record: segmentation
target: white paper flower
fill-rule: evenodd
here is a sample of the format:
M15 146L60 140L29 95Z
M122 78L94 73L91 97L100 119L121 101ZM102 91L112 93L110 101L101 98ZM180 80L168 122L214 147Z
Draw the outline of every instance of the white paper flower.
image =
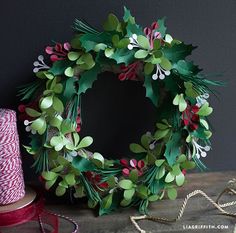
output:
M157 80L159 78L161 80L163 80L165 77L170 75L170 71L168 70L163 69L159 64L156 64L156 72L152 75L152 79L155 80Z
M137 36L138 35L134 34L130 37L129 36L130 43L128 45L128 49L131 50L135 47L140 47L137 40Z
M199 145L195 140L196 139L192 139L192 142L193 148L198 159L201 157L205 157L207 156L207 152L210 151L211 147L209 145L203 146Z
M38 61L36 61L33 63L34 67L33 72L36 73L41 70L43 69L47 69L51 68L49 66L45 64L43 55L39 55L38 57Z
M200 107L206 103L208 98L209 98L209 94L207 93L204 94L197 97L196 98L197 104L195 104L199 107Z

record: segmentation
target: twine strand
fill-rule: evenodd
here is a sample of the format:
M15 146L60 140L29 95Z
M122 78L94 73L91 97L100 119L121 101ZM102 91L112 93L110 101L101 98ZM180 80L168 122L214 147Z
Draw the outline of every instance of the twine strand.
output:
M223 208L236 205L236 201L229 202L221 204L219 202L220 198L226 193L236 195L236 179L233 179L228 182L228 187L223 190L219 195L215 201L204 192L201 190L195 190L187 195L184 200L180 209L177 216L173 219L169 219L164 217L157 217L145 215L139 216L130 216L130 219L132 223L139 233L146 233L146 231L141 228L138 224L137 221L144 220L148 220L162 223L166 223L175 222L181 219L182 218L188 202L191 198L197 195L201 195L217 209L218 209L221 214L224 215L234 217L236 218L236 211L235 213L229 212L223 209Z

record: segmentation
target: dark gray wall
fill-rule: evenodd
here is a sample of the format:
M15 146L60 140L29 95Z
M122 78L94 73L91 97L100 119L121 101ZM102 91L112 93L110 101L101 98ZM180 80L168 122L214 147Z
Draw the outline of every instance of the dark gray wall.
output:
M72 35L71 25L75 18L81 18L99 28L109 12L113 12L120 17L123 15L123 5L127 6L136 17L137 22L144 26L163 16L167 16L168 32L175 37L200 47L193 54L192 59L204 69L206 73L224 72L223 80L228 82L227 88L219 88L219 99L211 98L214 109L214 113L211 119L215 131L212 140L213 150L204 161L211 170L235 169L235 134L236 130L235 117L236 111L235 96L235 77L236 27L236 0L178 0L112 1L98 0L94 1L90 0L82 1L76 0L25 1L9 0L1 2L0 15L0 44L1 48L0 69L0 107L16 108L18 101L16 94L16 87L33 79L32 68L32 63L43 51L45 46L50 44L51 39L60 42L69 40ZM104 74L83 99L83 113L84 121L83 134L90 134L94 135L96 149L105 155L122 156L127 154L128 143L138 139L140 135L148 129L152 130L156 112L144 96L144 89L133 82L120 83L114 75ZM26 174L30 175L27 159L27 155L23 153ZM22 142L26 142L25 135L21 129L20 134Z

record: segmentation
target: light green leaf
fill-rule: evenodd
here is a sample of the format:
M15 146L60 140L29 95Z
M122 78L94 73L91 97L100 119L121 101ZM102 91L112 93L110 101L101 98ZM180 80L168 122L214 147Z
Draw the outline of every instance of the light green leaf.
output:
M103 25L104 30L107 31L115 31L117 28L119 24L119 20L118 19L114 14L111 13L109 14L107 19Z
M197 113L199 116L206 116L210 115L213 111L213 108L211 107L209 107L209 103L207 101L205 104L201 106L201 107Z
M138 35L137 40L139 45L144 49L145 49L149 50L150 48L149 40L147 39L148 38L142 35Z
M172 172L169 172L165 178L165 182L169 183L173 181L175 178L175 177Z
M123 189L127 190L133 188L133 182L132 181L127 179L124 179L119 182L119 186Z
M154 65L150 63L145 63L144 68L144 72L146 75L150 75L153 71L154 69Z
M96 152L93 154L93 161L97 167L101 167L100 168L104 166L104 158L100 153Z
M175 164L172 168L172 174L176 176L180 174L181 173L182 173L180 169L180 165L179 164Z
M74 61L75 61L80 57L81 53L72 51L68 53L68 56L69 60Z
M65 69L64 74L68 77L73 77L74 75L74 69L71 67L69 67Z
M170 129L166 129L164 130L157 130L154 135L155 139L158 140L159 140L165 137L170 131Z
M141 153L146 152L146 148L145 150L143 147L138 144L134 143L133 143L131 144L130 145L130 150L135 153Z
M26 108L25 110L28 115L32 117L37 117L41 116L41 113L31 108Z
M44 97L41 102L40 105L41 108L43 109L47 109L52 106L53 102L53 96L46 96L48 97Z
M165 170L165 166L162 166L158 171L156 177L157 180L161 179L165 174L166 168Z
M167 190L167 194L169 198L169 199L174 200L175 200L177 196L177 192L175 188L170 188Z
M67 174L64 178L67 184L71 186L75 185L76 181L75 179L75 175L70 173L71 174Z
M166 161L163 159L159 159L155 161L155 165L158 167L159 167Z
M182 163L187 160L187 158L185 154L182 154L178 157L177 162L178 163Z
M157 195L152 195L148 197L148 200L151 202L157 201L159 198L159 196Z
M66 190L66 188L61 186L58 186L56 189L56 195L59 196L63 196L65 194Z
M71 122L71 121L70 119L67 119L63 120L63 121L61 125L61 126L60 130L61 128L61 133L64 134L64 135L75 131L76 127L76 123L75 122Z
M54 96L53 99L53 107L56 112L61 113L64 111L64 107L62 102L58 97Z
M46 190L49 190L55 183L57 179L52 179L54 180L49 180L45 182L45 186Z
M82 139L77 147L77 149L84 148L90 146L93 142L93 138L89 136L87 136Z
M147 57L147 54L148 56L149 52L145 50L140 50L142 49L138 50L139 51L135 52L134 57L138 59L141 59Z
M167 70L171 70L172 66L171 62L167 59L168 58L163 57L162 56L160 65L163 69Z
M184 98L182 93L181 95L180 93L179 104L179 111L182 112L187 108L187 103Z
M101 50L105 50L107 47L107 45L103 43L98 43L94 48L95 53L96 52L99 52Z
M105 56L109 58L110 57L111 57L114 52L114 48L106 48L105 51Z
M131 189L125 190L124 193L124 199L127 200L131 200L135 192L135 189L133 188Z
M184 184L185 178L184 174L182 172L178 175L177 175L175 179L176 179L176 183L178 186L182 186Z
M113 194L111 194L107 195L107 196L103 198L102 203L102 207L105 209L109 209L110 208L112 204Z
M46 171L42 172L42 177L46 180L48 181L56 179L58 176L58 174L54 172L50 171Z
M178 105L179 103L180 95L177 94L174 99L173 101L173 105Z
M47 127L46 122L44 117L41 117L33 121L32 125L31 123L31 128L35 130L41 135L44 133Z
M130 171L129 178L132 182L136 183L138 179L138 170L136 169L134 169Z
M200 123L208 130L209 130L209 126L207 121L203 119L200 119Z
M56 84L56 85L53 90L55 93L60 94L63 90L63 85L60 83Z
M63 119L62 118L60 115L56 115L58 116L52 117L52 119L50 119L49 123L50 125L59 129L60 129L61 124Z

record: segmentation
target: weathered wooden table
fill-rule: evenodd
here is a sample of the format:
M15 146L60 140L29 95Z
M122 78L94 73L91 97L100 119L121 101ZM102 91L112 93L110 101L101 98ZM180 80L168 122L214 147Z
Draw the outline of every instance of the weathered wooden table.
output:
M183 217L181 220L175 223L167 224L161 224L156 222L146 221L146 220L139 222L140 226L148 232L172 232L176 233L183 232L218 232L231 233L236 232L236 218L220 215L219 215L217 210L212 207L205 199L199 196L200 197L194 197L189 202ZM52 205L48 204L46 208L56 213L62 214L72 218L78 222L80 227L80 233L136 233L137 231L131 223L128 217L139 214L136 209L132 209L120 210L107 216L97 217L93 211L89 209L81 209L75 205ZM176 201L165 200L155 203L150 206L150 215L166 217L170 218L176 216L184 197L190 192L196 189L201 189L214 199L216 199L217 195L224 189L229 179L236 178L236 171L230 172L220 172L188 174L187 177L188 182L184 187L179 189L178 197ZM64 221L60 221L60 233L67 233L71 232L71 225ZM236 199L236 197L232 195L227 195L223 200L227 201ZM210 229L204 229L192 230L188 228L195 228L193 227L204 228L212 228ZM230 207L227 209L236 212L236 207Z

